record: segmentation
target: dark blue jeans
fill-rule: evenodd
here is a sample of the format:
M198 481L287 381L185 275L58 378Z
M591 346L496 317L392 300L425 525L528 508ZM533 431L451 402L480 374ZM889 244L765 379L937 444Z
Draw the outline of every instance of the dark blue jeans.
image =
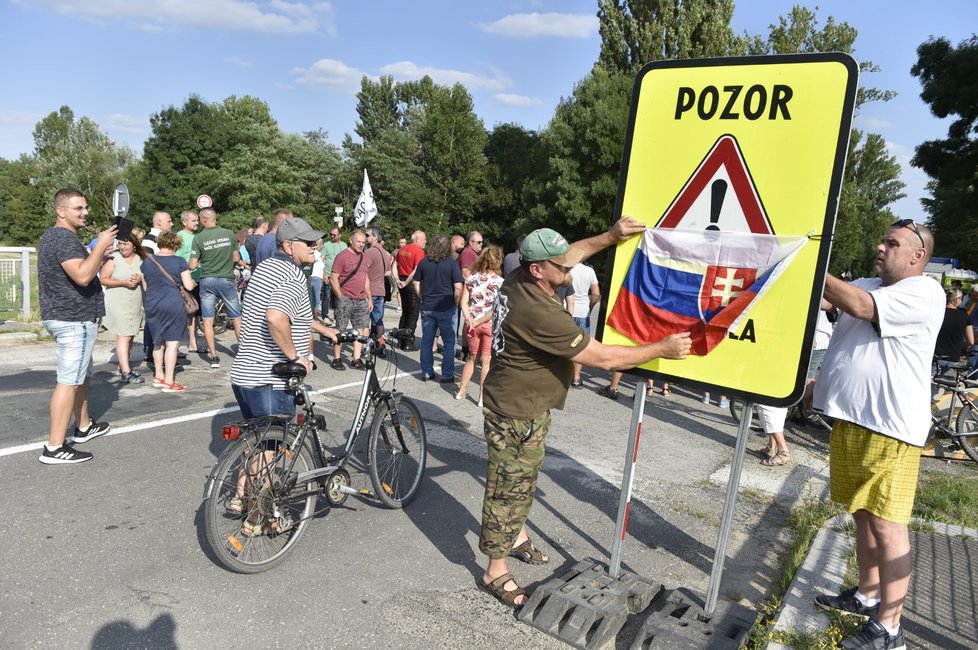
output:
M434 376L434 362L432 348L434 342L436 330L441 334L443 345L443 353L441 379L450 379L454 377L454 361L456 340L455 323L456 310L454 308L446 311L421 311L422 333L422 340L420 354L421 371L423 376Z
M232 384L232 390L244 420L262 416L284 414L294 416L295 412L294 395L288 390L274 390L271 384L257 387L246 387Z

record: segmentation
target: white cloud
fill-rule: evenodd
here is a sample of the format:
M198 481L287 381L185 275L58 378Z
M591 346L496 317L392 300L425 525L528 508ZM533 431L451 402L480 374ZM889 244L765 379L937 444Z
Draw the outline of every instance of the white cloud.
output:
M33 0L28 7L105 22L117 20L127 20L146 30L156 31L161 29L185 27L246 32L277 33L307 33L322 31L331 34L336 32L330 3L320 2L310 4L277 0L261 4L244 0L157 0L153 2L126 0Z
M455 70L422 66L409 61L402 61L386 65L381 68L381 74L390 75L399 80L417 80L426 75L430 77L436 83L449 86L460 83L470 89L484 88L493 91L501 90L512 86L512 81L498 70L494 70L493 77Z
M504 93L494 94L494 98L502 104L514 106L533 106L542 104L542 100L538 98L534 98L520 95Z
M106 130L115 131L121 131L129 133L149 133L150 129L149 119L145 116L133 116L124 114L114 113L106 116L105 121L103 125Z
M224 61L231 64L246 68L252 66L252 61L248 60L238 57L224 57Z
M517 38L555 37L585 39L598 31L599 22L597 16L592 14L532 13L524 13L506 16L492 23L480 25L483 31L494 35Z
M0 108L0 124L21 125L19 126L29 125L33 128L40 120L44 118L45 114L43 113Z
M343 62L333 59L320 59L307 68L294 68L292 72L296 75L296 82L303 85L323 87L346 94L354 94L359 91L361 78L366 74L358 69L349 67Z

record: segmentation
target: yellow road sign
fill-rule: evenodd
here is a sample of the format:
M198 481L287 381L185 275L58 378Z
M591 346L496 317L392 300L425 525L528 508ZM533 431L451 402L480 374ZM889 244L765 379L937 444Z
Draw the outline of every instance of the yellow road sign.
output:
M636 217L655 229L616 248L613 253L607 303L601 314L599 337L608 344L636 344L675 328L694 332L694 355L683 361L653 361L642 368L644 374L693 384L760 403L785 405L798 399L803 388L835 222L859 74L856 62L846 54L829 53L655 62L642 69L635 83L615 214Z

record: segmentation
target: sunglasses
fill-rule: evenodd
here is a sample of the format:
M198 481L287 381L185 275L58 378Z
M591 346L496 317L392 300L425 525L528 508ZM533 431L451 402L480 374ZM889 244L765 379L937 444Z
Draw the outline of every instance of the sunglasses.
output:
M922 246L926 249L926 246L918 228L914 220L912 219L901 219L892 224L890 228L899 228L910 227L917 236L920 241Z

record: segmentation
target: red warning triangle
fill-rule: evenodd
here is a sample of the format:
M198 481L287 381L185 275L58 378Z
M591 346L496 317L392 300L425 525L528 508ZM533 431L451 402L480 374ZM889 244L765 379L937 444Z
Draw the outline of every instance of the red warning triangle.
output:
M735 138L728 134L720 137L703 160L656 225L662 228L680 228L748 232L758 234L775 234L749 173L745 161Z

